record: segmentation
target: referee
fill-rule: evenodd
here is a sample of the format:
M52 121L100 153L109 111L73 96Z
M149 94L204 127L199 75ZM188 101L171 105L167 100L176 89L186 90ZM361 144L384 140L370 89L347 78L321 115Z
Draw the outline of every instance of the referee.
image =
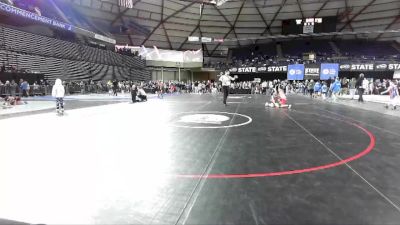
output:
M222 71L220 75L219 81L223 82L222 83L223 98L223 104L227 105L226 102L229 92L229 87L231 83L231 81L236 79L237 77L238 76L232 77L229 75L229 71L228 70L224 72L224 75Z

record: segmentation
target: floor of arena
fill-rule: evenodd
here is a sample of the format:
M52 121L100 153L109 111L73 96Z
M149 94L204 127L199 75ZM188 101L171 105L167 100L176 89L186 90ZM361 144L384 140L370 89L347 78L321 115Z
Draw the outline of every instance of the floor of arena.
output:
M266 96L256 95L230 95L227 107L222 104L221 96L203 95L176 95L158 99L154 98L145 103L132 104L122 101L67 101L65 116L57 116L54 110L37 111L33 114L21 113L6 116L0 115L1 140L0 155L0 217L3 222L17 221L34 224L261 224L397 224L400 220L400 135L398 131L400 122L398 117L338 104L328 103L296 95L289 96L289 102L293 104L292 109L265 108Z

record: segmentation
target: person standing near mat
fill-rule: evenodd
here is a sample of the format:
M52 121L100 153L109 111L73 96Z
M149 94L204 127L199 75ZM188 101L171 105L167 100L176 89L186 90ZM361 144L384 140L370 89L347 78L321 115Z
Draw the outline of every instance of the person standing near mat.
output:
M337 99L341 89L341 83L339 79L339 77L336 77L334 82L332 83L331 84L330 90L332 94L332 98L335 103Z
M226 102L229 93L229 89L231 82L237 78L237 76L232 77L229 75L229 71L224 72L226 73L221 72L220 75L219 82L220 80L222 84L223 98L223 104L227 105Z
M131 93L132 103L136 103L136 98L138 90L136 85L135 84L134 82L131 87Z
M363 97L364 92L365 90L363 86L364 76L364 75L362 72L359 76L359 77L356 82L355 87L357 88L359 96L358 102L364 102Z
M63 85L61 79L56 79L55 84L52 89L52 96L56 98L56 106L57 114L63 114L64 112L64 99L63 101L65 94L65 90Z
M388 107L392 106L391 109L395 110L398 103L398 101L397 99L399 95L399 91L397 86L397 82L394 80L392 81L390 81L390 85L387 90L380 93L382 95L388 93L389 93L390 100L389 101L385 106L386 108L390 108Z
M117 93L119 84L117 80L115 80L111 83L113 84L112 91L113 89L113 96L117 96Z

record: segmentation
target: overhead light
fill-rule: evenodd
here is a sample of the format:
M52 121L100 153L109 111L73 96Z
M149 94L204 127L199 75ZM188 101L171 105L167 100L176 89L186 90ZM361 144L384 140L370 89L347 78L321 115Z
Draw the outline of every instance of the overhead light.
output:
M201 37L201 42L204 43L208 43L212 42L212 38L210 37Z
M230 0L203 0L203 3L208 4L217 5L215 6L220 6L227 2L228 1Z
M196 36L189 36L188 39L189 42L196 42L200 41L200 38Z
M219 6L220 6L228 1L229 0L216 0L216 5Z
M215 43L216 42L223 43L224 41L224 39L222 38L215 38L213 39Z

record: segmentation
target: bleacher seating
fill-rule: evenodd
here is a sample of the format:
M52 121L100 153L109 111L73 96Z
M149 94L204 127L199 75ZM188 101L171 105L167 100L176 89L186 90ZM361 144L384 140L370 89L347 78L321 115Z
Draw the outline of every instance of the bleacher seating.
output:
M281 42L281 43L283 54L283 55L298 56L302 55L304 53L310 52L314 52L318 54L327 54L329 55L334 54L334 51L330 45L328 40L310 40L306 41L302 40L291 40L293 41L289 41Z
M384 42L370 41L353 40L351 41L339 41L335 42L335 43L342 53L342 54L346 55L355 56L365 56L369 57L372 56L377 58L381 58L386 56L395 55L399 54L399 52L393 47L391 42L383 41Z
M232 57L234 57L238 59L241 59L253 57L256 55L269 56L277 56L276 45L275 43L271 43L269 44L259 45L248 47L234 49L232 53Z
M229 63L219 62L210 62L204 63L204 66L212 67L220 69L225 69L235 67L253 66L270 65L284 63L322 63L324 62L331 63L369 62L373 61L377 63L385 63L393 60L397 62L400 57L400 53L394 46L395 43L388 41L384 42L380 41L350 40L324 40L293 40L280 42L280 46L282 50L282 56L278 56L276 52L276 44L274 43L253 47L231 49L232 53L232 57L228 59ZM310 53L312 52L317 54L315 60L311 60L303 59L303 53Z
M145 70L145 60L139 58L119 54L115 52L95 48L79 44L42 36L0 26L0 63L6 62L10 65L15 65L20 69L25 69L39 72L45 74L47 79L54 79L60 77L69 80L83 80L91 79L95 80L112 79L145 80L150 80L151 76L150 72Z

